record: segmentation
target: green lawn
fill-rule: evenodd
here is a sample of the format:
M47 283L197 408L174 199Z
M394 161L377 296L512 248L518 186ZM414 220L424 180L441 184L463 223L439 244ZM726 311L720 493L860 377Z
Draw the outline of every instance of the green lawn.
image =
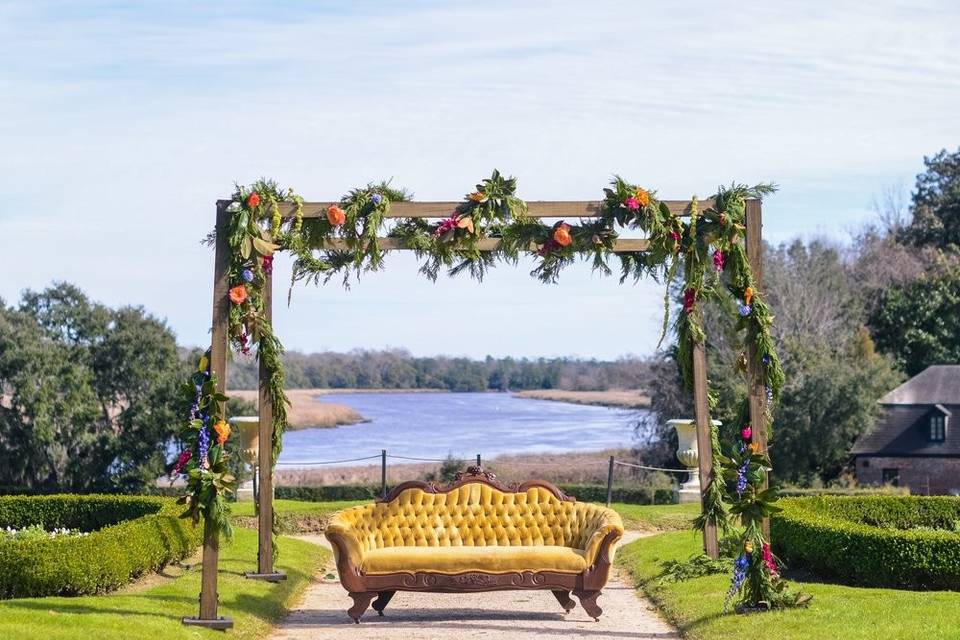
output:
M646 530L678 530L689 529L693 518L699 514L700 507L699 503L691 503L675 505L635 505L614 503L610 506L622 516L626 528Z
M688 531L661 534L626 545L617 552L617 563L629 570L672 622L678 626L687 638L710 640L741 638L790 640L795 639L813 640L841 638L845 640L926 639L960 639L960 592L924 592L852 587L808 581L790 580L793 585L815 597L809 608L748 615L721 615L722 604L729 585L729 575L716 575L670 584L658 584L662 561L672 559L683 560L700 550L700 535Z
M113 594L97 596L20 599L0 601L0 638L22 640L129 640L133 638L153 638L157 640L170 640L226 637L219 632L180 625L180 617L197 614L200 577L200 568L198 564L177 578L152 587L138 589L136 585ZM220 614L233 618L235 626L227 637L249 639L264 637L272 625L304 589L321 564L327 560L329 552L306 542L280 537L277 567L288 574L288 580L275 584L245 579L242 573L256 568L257 536L255 531L237 528L234 542L221 546L219 580Z

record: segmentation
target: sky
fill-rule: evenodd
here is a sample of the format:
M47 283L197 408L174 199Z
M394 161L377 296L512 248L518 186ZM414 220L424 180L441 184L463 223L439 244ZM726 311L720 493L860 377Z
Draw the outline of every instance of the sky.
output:
M781 190L764 203L765 239L778 244L794 237L845 239L872 217L871 200L888 185L911 185L924 157L960 142L960 4L954 0L901 2L709 1L647 2L227 2L0 2L0 172L0 297L13 304L23 291L67 280L108 305L141 305L167 322L183 345L207 343L212 303L212 251L198 242L212 228L215 200L264 175L316 201L336 199L352 187L387 178L425 200L457 200L495 167L519 178L519 195L528 200L597 200L613 173L656 190L662 198L709 197L720 183L775 181ZM659 336L663 291L655 282L623 286L582 266L566 270L558 285L543 285L527 275L531 265L501 266L480 284L465 278L425 281L412 254L391 254L384 272L365 275L352 289L299 287L275 311L275 329L287 347L306 351L393 347L419 354L614 357L651 354ZM285 291L290 260L277 259L277 289Z

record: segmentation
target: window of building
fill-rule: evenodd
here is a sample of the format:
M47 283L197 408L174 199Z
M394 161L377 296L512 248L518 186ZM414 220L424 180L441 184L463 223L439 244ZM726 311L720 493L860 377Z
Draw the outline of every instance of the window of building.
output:
M929 434L929 440L932 442L942 442L945 440L946 430L946 416L940 415L935 415L930 417Z
M883 468L882 471L882 482L885 484L889 484L893 486L899 486L899 469L895 468Z

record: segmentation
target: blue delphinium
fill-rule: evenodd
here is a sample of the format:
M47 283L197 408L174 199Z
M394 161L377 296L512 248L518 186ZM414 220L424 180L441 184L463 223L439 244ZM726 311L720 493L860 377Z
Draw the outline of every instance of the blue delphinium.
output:
M734 571L731 586L725 600L723 610L726 611L730 601L739 591L745 580L750 560L750 554L744 553L737 558L734 565Z
M209 421L209 417L204 417L204 423L199 430L198 439L198 452L199 454L197 463L202 469L210 448L211 440L210 432L207 426L207 422Z
M749 316L752 310L751 306L747 304L739 305L738 310L739 314L744 317Z
M243 280L248 283L252 282L254 278L254 272L250 269L244 269L241 273Z

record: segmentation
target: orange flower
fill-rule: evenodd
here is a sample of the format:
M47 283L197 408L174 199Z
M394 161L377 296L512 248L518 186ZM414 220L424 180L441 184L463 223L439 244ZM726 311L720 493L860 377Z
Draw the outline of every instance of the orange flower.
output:
M229 298L234 304L239 305L246 301L248 297L248 293L244 285L241 284L234 287L229 290Z
M249 208L254 208L258 206L260 202L260 195L256 192L252 192L249 196L247 200L247 204Z
M478 191L473 193L468 196L471 201L475 202L481 202L486 196L485 194Z
M217 435L217 442L221 445L225 443L229 436L231 432L230 425L226 422L221 420L217 422L214 426L214 430Z
M557 227L553 234L553 238L556 243L562 247L569 246L572 242L572 237L570 233L570 226L562 222L561 225Z
M754 290L748 286L744 292L744 298L745 304L750 305L754 294Z
M753 442L751 442L748 446L749 450L754 454L758 451L759 447L757 443Z
M333 226L339 226L345 223L346 219L345 213L338 205L331 205L327 211L327 218L329 223Z
M645 207L649 205L650 201L650 197L649 192L642 188L637 187L635 195L635 199L639 202L641 206Z

